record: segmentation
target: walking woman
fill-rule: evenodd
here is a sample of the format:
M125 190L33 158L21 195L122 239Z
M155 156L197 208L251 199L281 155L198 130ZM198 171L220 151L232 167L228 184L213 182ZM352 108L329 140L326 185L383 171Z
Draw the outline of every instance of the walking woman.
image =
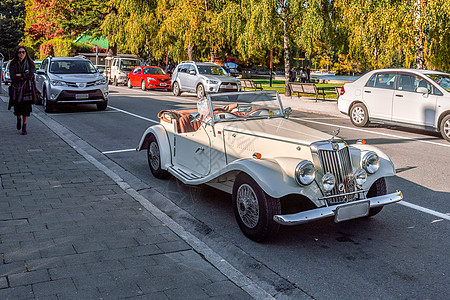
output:
M32 104L36 102L34 77L35 69L34 63L30 58L25 47L20 46L16 49L14 57L10 64L10 74L12 83L10 89L10 103L8 109L12 106L14 106L14 113L17 118L17 130L22 129L22 134L27 135L27 121L32 109Z

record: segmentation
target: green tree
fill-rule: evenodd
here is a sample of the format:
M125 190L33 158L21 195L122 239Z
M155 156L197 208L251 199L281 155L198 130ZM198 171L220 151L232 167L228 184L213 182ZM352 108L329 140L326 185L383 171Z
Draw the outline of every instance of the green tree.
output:
M14 53L14 49L18 46L22 39L24 35L25 17L25 0L2 0L0 3L0 52L5 56L5 60L12 59Z

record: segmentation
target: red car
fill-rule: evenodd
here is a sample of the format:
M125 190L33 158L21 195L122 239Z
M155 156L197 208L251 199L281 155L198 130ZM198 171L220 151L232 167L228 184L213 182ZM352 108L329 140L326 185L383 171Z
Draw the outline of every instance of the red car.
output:
M128 80L127 84L128 88L136 87L140 86L142 90L153 89L162 89L171 90L171 83L169 75L165 72L162 68L153 66L139 66L134 68L132 72L128 76Z

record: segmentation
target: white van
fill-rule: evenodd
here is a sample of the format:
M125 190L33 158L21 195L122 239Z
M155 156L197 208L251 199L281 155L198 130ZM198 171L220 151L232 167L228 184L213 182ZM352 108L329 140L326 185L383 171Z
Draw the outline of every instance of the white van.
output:
M138 58L124 57L114 57L112 61L111 67L108 76L108 81L116 86L120 84L126 85L128 77L128 75L136 66L140 66L145 64Z

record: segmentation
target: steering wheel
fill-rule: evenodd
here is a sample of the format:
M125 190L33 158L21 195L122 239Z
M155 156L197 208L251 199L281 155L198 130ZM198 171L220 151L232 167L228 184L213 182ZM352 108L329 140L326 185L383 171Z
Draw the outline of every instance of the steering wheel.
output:
M268 113L266 114L257 114L260 115L270 115L270 113L269 109L265 108L257 108L253 110L246 114L247 116L251 116L252 115L258 111L265 111Z

